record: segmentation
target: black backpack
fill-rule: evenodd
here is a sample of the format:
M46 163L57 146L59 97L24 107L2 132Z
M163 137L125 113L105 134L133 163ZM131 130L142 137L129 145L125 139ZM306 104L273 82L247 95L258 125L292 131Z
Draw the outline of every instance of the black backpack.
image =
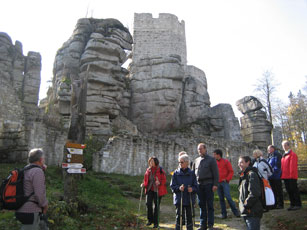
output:
M24 172L35 167L37 167L41 168L40 166L36 165L30 165L18 170L17 168L11 171L10 170L9 176L5 179L3 181L0 188L0 209L15 210L19 209L23 204L27 202L30 197L34 194L34 192L27 196L24 195L24 186L23 188L24 180Z

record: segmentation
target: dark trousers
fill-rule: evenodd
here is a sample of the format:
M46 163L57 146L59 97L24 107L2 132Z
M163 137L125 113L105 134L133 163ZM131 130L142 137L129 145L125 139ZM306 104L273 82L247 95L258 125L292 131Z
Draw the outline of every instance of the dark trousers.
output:
M281 179L270 179L269 181L273 191L275 198L275 207L279 206L280 207L284 207L283 191L282 187L282 183Z
M208 225L209 227L213 227L214 223L214 208L213 204L214 198L214 193L212 190L213 184L208 184L204 185L200 184L199 186L198 195L198 202L200 209L200 222L201 228L206 229L207 229Z
M148 222L156 224L158 224L158 207L159 206L160 208L160 204L162 197L159 197L159 205L158 205L157 204L157 192L151 191L151 190L147 193L146 200L147 212L147 216ZM154 212L153 210L153 202L155 205Z
M191 207L190 205L187 206L183 205L182 208L182 217L181 217L180 208L180 204L179 204L177 205L176 206L176 230L180 230L180 218L183 218L182 219L182 224L184 224L184 220L186 219L187 221L187 230L193 230L192 216L192 212Z
M301 203L300 194L299 190L297 186L297 179L284 179L285 186L288 194L289 196L290 202L290 206L299 206L303 205Z

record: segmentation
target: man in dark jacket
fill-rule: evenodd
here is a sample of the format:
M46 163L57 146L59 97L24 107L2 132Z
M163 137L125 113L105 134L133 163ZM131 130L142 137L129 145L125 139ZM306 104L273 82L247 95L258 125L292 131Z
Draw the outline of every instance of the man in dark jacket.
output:
M178 230L182 227L184 214L186 214L186 218L187 222L187 230L193 230L193 225L192 216L193 208L195 201L195 194L197 191L197 184L196 177L193 171L189 167L189 159L188 155L184 154L179 156L178 160L181 168L176 169L174 173L170 184L173 194L173 202L176 207L176 230ZM182 206L180 205L182 200Z
M244 220L248 230L260 230L260 223L263 213L263 209L260 198L261 194L260 180L257 174L257 169L251 166L251 158L248 156L244 156L239 158L238 165L241 170L240 178L239 183L239 208Z
M213 157L208 155L207 152L206 146L204 143L200 143L198 146L199 157L195 159L192 168L197 178L198 186L198 201L200 209L200 228L197 230L203 230L207 229L207 223L209 229L213 229L214 221L214 205L213 207L214 193L218 187L219 173L216 161Z
M281 176L281 155L276 149L273 145L269 145L267 151L268 149L268 161L271 166L273 169L273 174L269 177L269 181L273 191L275 198L275 203L274 208L279 209L283 209L284 207L283 194Z

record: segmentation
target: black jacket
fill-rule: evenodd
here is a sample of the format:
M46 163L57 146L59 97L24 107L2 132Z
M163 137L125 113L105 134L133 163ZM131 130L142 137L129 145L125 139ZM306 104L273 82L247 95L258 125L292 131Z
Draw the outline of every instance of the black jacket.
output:
M263 213L263 208L261 202L261 190L259 178L257 174L257 169L252 167L248 167L245 171L241 173L239 183L239 208L242 216L259 217L261 218Z

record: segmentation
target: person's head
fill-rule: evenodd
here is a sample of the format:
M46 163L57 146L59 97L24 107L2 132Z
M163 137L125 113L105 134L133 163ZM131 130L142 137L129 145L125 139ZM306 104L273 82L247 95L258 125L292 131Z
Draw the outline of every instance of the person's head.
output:
M267 149L268 154L269 153L273 153L275 150L276 149L275 146L271 145L269 145Z
M43 166L45 162L44 155L44 153L42 149L40 148L35 148L31 150L30 151L28 155L28 159L29 163L30 163L39 164L37 165Z
M159 161L158 158L157 158L154 156L150 157L148 160L148 164L150 168L153 167L155 167L159 165Z
M178 159L179 164L180 168L184 169L188 168L189 164L189 156L186 154L179 156Z
M204 156L205 155L207 151L206 146L204 143L200 143L199 145L198 143L198 152L200 156Z
M288 151L290 148L290 142L286 140L285 139L282 143L282 148L283 146L284 151Z
M220 160L223 156L223 154L222 150L218 149L214 150L213 154L214 152L214 156L216 160Z
M263 156L263 154L261 150L257 149L253 151L253 156L256 160L257 159Z
M250 166L251 162L251 158L248 156L240 156L238 162L238 167L239 167L241 171L245 171L246 168Z
M188 154L184 151L180 151L182 152L179 152L178 157L183 156L181 155L186 155Z

